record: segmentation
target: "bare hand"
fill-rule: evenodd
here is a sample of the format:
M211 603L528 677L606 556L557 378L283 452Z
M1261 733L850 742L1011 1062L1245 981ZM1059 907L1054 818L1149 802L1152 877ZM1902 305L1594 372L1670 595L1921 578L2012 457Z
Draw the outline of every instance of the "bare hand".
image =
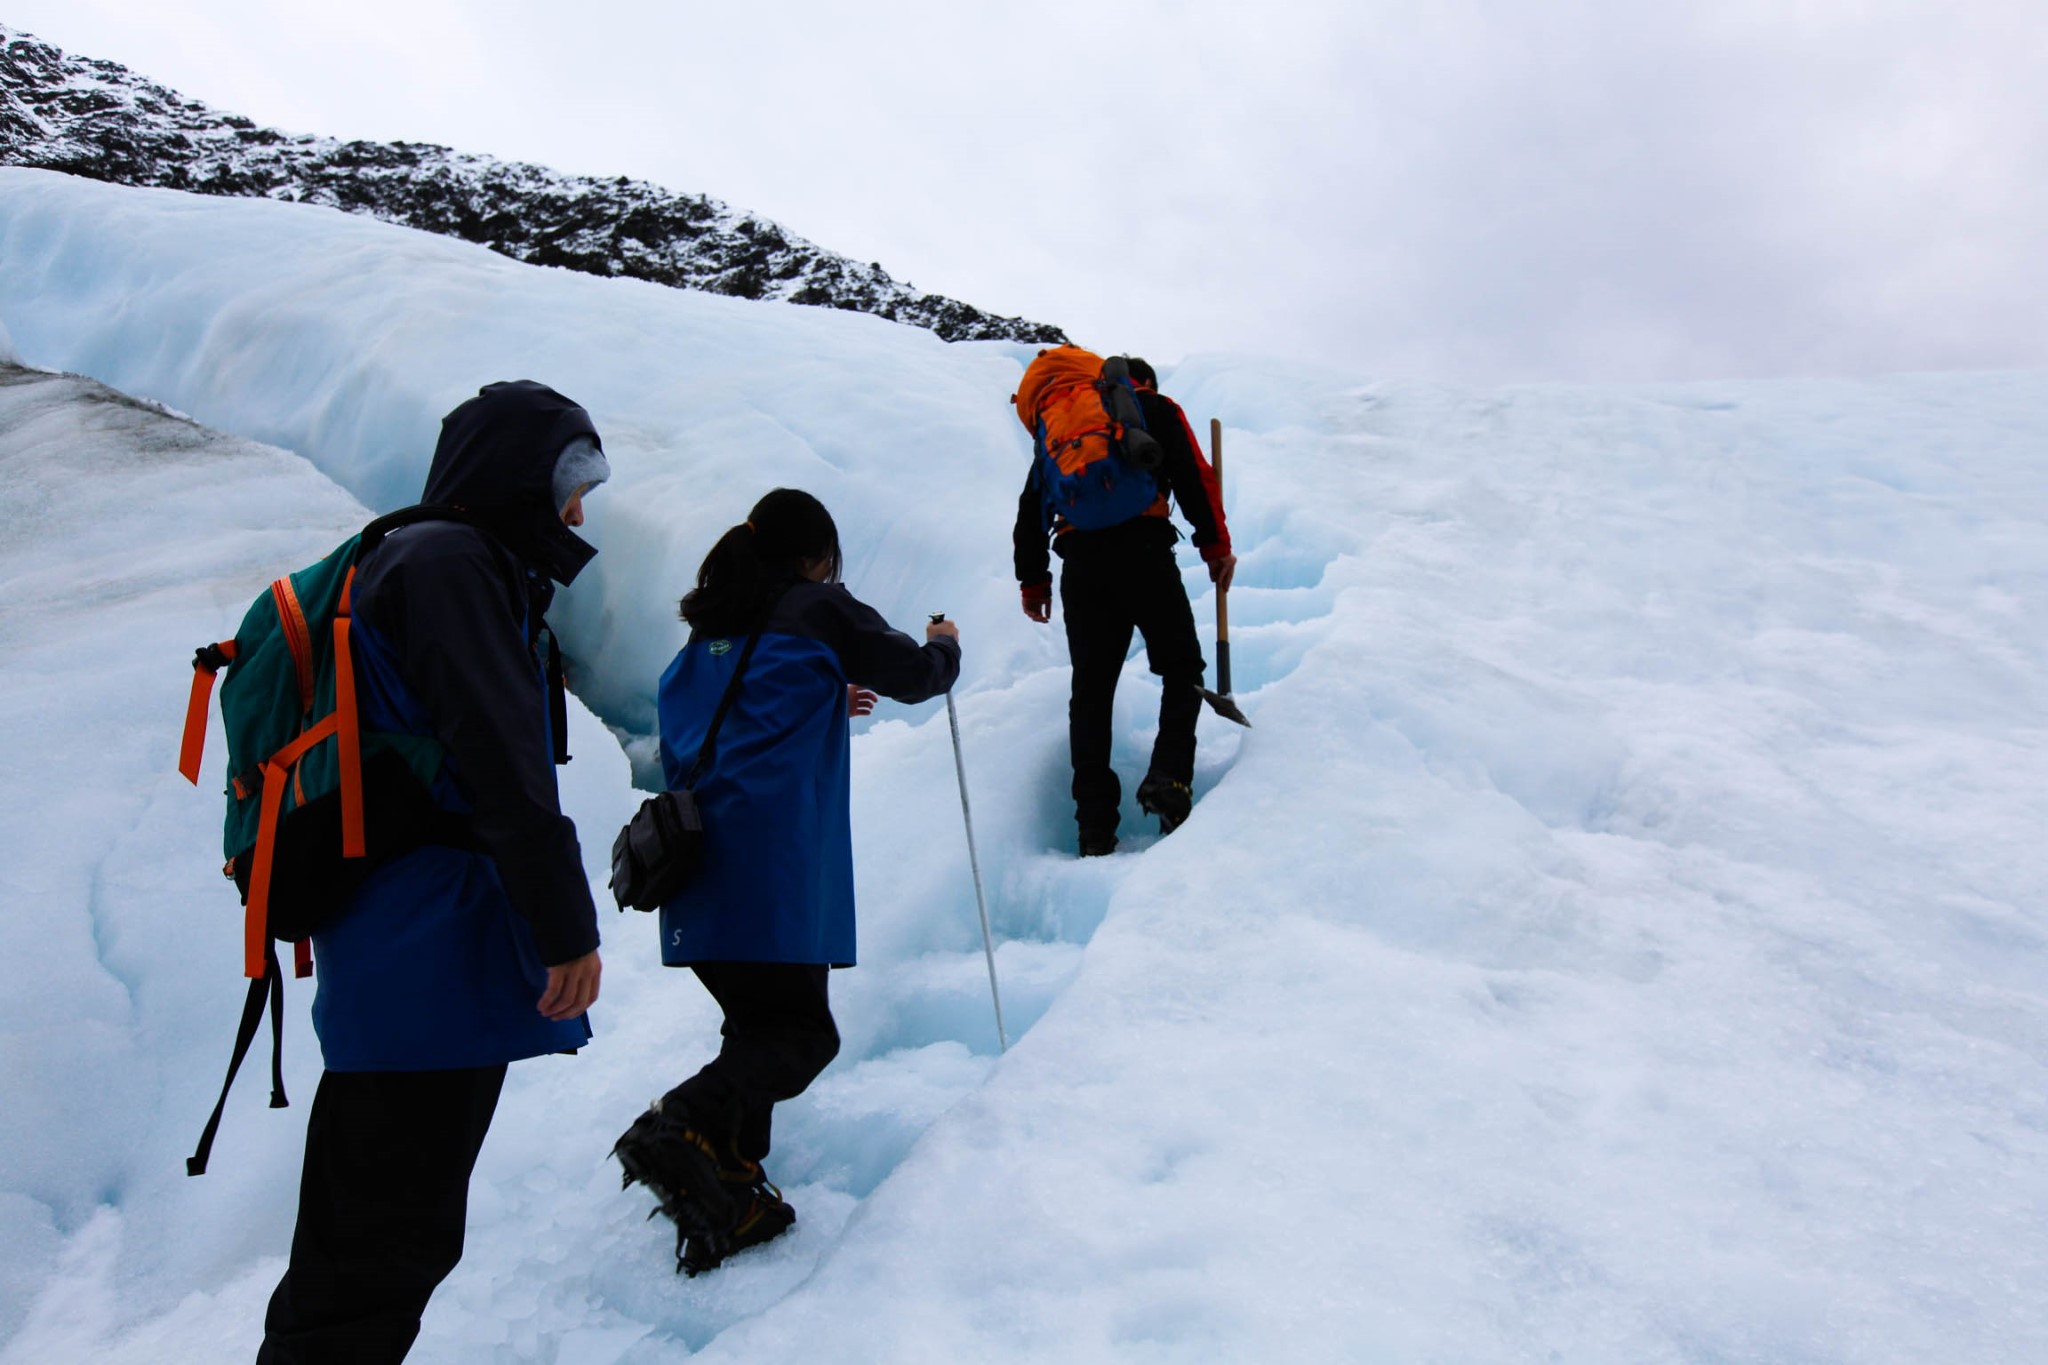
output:
M940 620L926 624L926 638L928 642L943 636L957 641L959 637L959 631L957 625L950 620Z
M1209 562L1208 567L1211 580L1220 591L1227 592L1233 579L1237 560L1234 555L1227 555L1219 559Z
M850 717L864 717L873 713L879 695L874 691L849 682L847 686L848 712Z
M584 1013L598 997L601 972L599 951L594 950L584 956L548 969L546 989L536 1008L548 1019L558 1021L572 1019Z

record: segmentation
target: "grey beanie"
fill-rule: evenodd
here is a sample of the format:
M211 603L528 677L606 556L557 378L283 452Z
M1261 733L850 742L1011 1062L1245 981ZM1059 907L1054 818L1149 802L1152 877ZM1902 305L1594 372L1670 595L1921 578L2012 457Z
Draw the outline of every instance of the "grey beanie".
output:
M559 513L579 490L601 484L610 478L611 470L609 464L596 442L590 436L578 436L566 445L557 458L552 477L551 490L555 508Z

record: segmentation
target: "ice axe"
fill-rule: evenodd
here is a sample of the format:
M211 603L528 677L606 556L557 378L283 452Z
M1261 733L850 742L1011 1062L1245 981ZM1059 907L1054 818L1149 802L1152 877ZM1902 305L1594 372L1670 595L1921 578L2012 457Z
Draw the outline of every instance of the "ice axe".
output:
M1197 685L1198 692L1216 713L1228 720L1249 728L1251 724L1231 695L1230 647L1228 638L1227 585L1219 584L1216 595L1217 615L1217 663L1219 690L1215 691ZM1220 420L1212 418L1210 425L1211 443L1211 461L1217 481L1219 505L1222 493L1222 428Z

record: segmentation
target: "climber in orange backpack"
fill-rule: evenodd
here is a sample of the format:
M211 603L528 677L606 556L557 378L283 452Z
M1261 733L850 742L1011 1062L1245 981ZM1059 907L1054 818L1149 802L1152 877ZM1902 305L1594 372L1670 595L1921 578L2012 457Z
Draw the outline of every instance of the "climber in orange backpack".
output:
M1149 667L1162 681L1159 730L1136 801L1168 833L1188 817L1204 661L1173 549L1180 535L1169 518L1169 492L1193 528L1192 540L1219 589L1228 589L1235 565L1216 478L1178 405L1159 393L1153 367L1137 357L1100 358L1075 346L1045 350L1028 368L1014 400L1019 418L1034 437L1034 461L1019 501L1013 539L1014 565L1026 615L1043 625L1051 620L1052 581L1047 537L1063 561L1060 596L1073 671L1069 719L1079 853L1086 858L1116 849L1122 787L1111 763L1112 699L1134 630L1144 639Z

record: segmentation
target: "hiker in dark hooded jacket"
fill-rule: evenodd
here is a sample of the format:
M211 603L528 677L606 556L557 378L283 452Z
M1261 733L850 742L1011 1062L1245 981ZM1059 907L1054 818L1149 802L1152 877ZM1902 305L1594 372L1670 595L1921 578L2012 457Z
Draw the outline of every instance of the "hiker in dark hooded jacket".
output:
M494 383L447 415L421 500L450 514L394 529L357 565L351 642L364 729L429 737L444 751L427 791L436 814L425 843L378 866L336 919L314 936L319 979L312 1013L326 1067L311 1111L291 1264L270 1300L260 1364L398 1362L409 1351L429 1296L462 1255L468 1183L510 1061L577 1049L591 1037L585 1012L599 992L598 930L574 825L559 809L554 763L565 760L559 657L542 617L556 585L569 583L596 551L570 529L582 523L582 496L610 473L585 409L537 382Z
M705 831L705 857L697 877L660 909L663 964L691 968L724 1012L720 1052L633 1122L614 1149L628 1177L646 1184L678 1227L678 1268L694 1274L788 1229L795 1214L765 1177L773 1106L802 1093L838 1052L839 1038L828 1001L828 970L856 962L849 778L849 714L866 714L877 694L910 703L950 690L961 661L957 628L948 620L929 623L920 646L841 587L839 534L827 510L807 492L777 488L713 546L680 610L692 634L659 683L660 756L669 788L684 788L735 675L740 678L694 791Z

